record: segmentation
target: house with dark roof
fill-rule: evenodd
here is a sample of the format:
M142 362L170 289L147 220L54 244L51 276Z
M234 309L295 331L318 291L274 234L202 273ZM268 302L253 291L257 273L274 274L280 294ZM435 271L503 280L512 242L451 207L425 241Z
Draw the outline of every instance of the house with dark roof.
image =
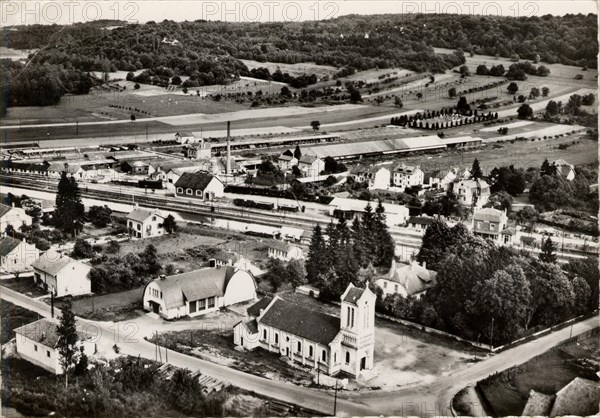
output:
M33 271L31 265L39 256L39 251L33 244L29 244L25 241L18 240L9 236L7 236L0 239L0 272L11 274L27 272Z
M58 297L70 295L78 295L91 293L91 282L88 274L91 269L89 265L74 259L50 249L44 253L30 265L34 272L34 283L45 291L52 293Z
M409 296L414 296L418 298L422 297L429 289L435 286L436 280L437 272L427 269L424 262L421 266L418 262L413 261L409 264L397 264L393 261L392 266L389 272L388 276L379 278L375 283L382 289L384 295L395 294L399 294L405 298Z
M155 313L166 319L174 319L188 316L193 317L217 311L221 308L256 298L256 283L253 276L246 271L230 266L223 266L214 268L207 268L169 276L162 276L148 284L144 290L143 303L144 309Z
M408 166L403 163L393 168L392 181L393 185L403 191L408 187L423 185L424 179L424 174L419 166Z
M458 171L455 167L447 171L443 170L436 170L428 171L424 172L423 183L424 188L439 188L447 191L451 186L456 179L458 175Z
M154 169L150 163L146 161L125 161L121 166L121 170L132 175L148 175L153 173Z
M289 360L312 368L333 376L343 372L358 377L373 367L374 340L375 295L367 288L356 288L351 283L341 297L340 317L334 316L286 301L278 296L260 302L249 308L248 312L252 317L247 320L238 322L234 327L234 345L249 349L253 349L257 347L278 353Z
M175 196L180 197L193 198L205 201L210 201L224 196L224 184L216 177L207 173L190 173L186 172L181 175L175 184Z
M16 352L22 358L55 374L60 374L64 371L59 360L59 353L57 347L59 339L57 331L58 320L41 319L34 322L15 329ZM81 348L86 355L93 355L95 347L94 343L86 336L80 333L77 348ZM77 356L82 351L76 350Z
M407 221L407 227L416 230L421 231L425 231L429 225L430 225L434 222L434 218L429 216L411 216Z
M167 216L157 209L145 209L141 208L136 204L135 208L126 216L127 228L130 236L138 238L145 238L165 235L165 230L163 224Z
M293 156L293 152L291 156L287 152L280 155L279 155L277 159L277 163L281 170L285 171L287 170L291 170L293 166L294 166L298 164L298 159Z
M599 405L600 401L600 386L597 381L577 377L561 389L555 394L545 394L531 390L522 414L524 416L547 416L552 418L563 416L597 416L600 409Z

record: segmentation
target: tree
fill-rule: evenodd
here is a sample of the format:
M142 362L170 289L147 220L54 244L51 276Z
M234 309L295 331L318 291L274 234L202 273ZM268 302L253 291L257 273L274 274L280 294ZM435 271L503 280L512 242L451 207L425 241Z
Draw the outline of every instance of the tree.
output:
M459 73L464 77L469 76L470 74L470 70L467 65L462 65L459 69Z
M156 247L152 244L148 244L145 248L143 252L139 255L141 262L141 264L145 270L148 274L153 275L160 271L161 267L158 261L158 253Z
M300 160L302 153L299 145L296 145L296 147L293 154L294 158L297 158L295 159Z
M171 82L172 85L180 85L182 82L181 77L177 75L176 75L172 77Z
M281 96L286 97L291 97L292 95L291 91L290 90L287 86L283 86L281 89Z
M136 90L140 89L141 85L140 87L140 84L136 83L134 86L135 91Z
M119 253L121 247L119 242L115 240L110 240L104 249L104 252L108 254L115 254Z
M324 267L324 255L326 243L323 236L321 226L318 224L314 227L305 264L308 282L312 284L318 284L319 280L319 276Z
M547 105L546 110L546 115L551 116L557 115L560 111L560 109L558 105L554 100L550 100Z
M543 77L544 77L550 74L550 69L542 65L540 65L537 70L537 75Z
M457 93L456 89L455 87L451 87L448 91L448 94L450 98L452 98L456 97Z
M481 64L482 65L478 65L476 69L476 74L481 75L489 75L490 73L489 69L485 65Z
M56 329L58 340L56 344L57 346L59 357L59 362L62 367L65 378L65 388L68 388L68 376L72 367L76 365L78 360L77 356L78 352L77 345L79 339L76 327L75 315L72 309L72 304L70 299L67 299L62 309L62 313L60 318L60 322Z
M72 251L71 256L76 259L83 259L92 258L95 253L91 244L83 239L78 239L75 244Z
M574 295L574 299L573 310L576 315L581 315L589 311L590 300L592 293L591 289L587 282L582 278L577 276L572 280L572 284Z
M298 260L292 260L288 262L286 267L286 271L289 282L293 287L297 287L307 282L306 275L306 271L303 264Z
M136 120L136 116L133 114L130 115L130 120L133 122L137 121Z
M510 94L514 95L519 89L519 88L517 84L518 83L512 82L507 86L507 90Z
M536 87L533 87L530 92L530 96L534 98L536 98L540 96L540 89Z
M588 257L584 259L571 259L563 268L566 274L573 278L580 277L584 279L590 289L587 310L592 311L597 308L597 305L599 297L599 292L600 272L598 268L598 258ZM574 288L576 286L574 282Z
M395 96L394 101L395 106L399 108L401 108L403 107L403 103L400 97L399 96Z
M315 132L319 130L321 124L320 123L318 120L315 120L311 122L311 126L313 130Z
M519 120L520 119L527 119L533 116L533 109L527 104L523 104L518 108L517 112Z
M541 250L542 251L539 256L540 260L547 263L554 263L558 260L555 254L555 246L552 240L548 236L543 242Z
M595 97L593 93L589 93L589 94L584 95L582 99L582 105L589 106L593 105L595 101Z
M472 167L470 171L470 177L475 180L479 180L483 177L483 173L480 166L478 159L475 159L472 164Z
M549 95L550 89L548 87L544 86L543 88L542 86L542 95L543 97L547 97Z
M177 231L177 224L175 218L170 213L165 219L163 223L163 226L165 230L168 234L170 234Z
M350 101L354 103L358 102L362 102L363 100L359 91L357 90L353 90L350 94Z
M74 238L80 229L85 212L85 207L81 201L79 189L76 180L72 177L68 177L66 172L63 172L58 185L56 200L56 208L53 216L53 220L56 226L65 232L71 233Z
M103 228L107 226L111 221L111 217L112 211L107 205L101 206L95 205L91 206L88 212L87 217L92 223L95 226L99 228Z
M285 283L289 283L288 272L285 265L281 260L274 258L269 258L267 262L267 272L264 278L272 285L273 291L277 291L280 286Z

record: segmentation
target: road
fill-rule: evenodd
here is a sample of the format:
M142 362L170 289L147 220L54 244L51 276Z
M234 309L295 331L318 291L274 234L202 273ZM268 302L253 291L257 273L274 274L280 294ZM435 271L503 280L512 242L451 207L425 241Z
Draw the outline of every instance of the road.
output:
M599 326L599 316L591 318L545 336L538 339L507 350L437 380L430 384L415 384L395 391L340 392L337 403L339 416L393 415L404 416L412 415L426 417L444 415L451 416L450 405L452 397L458 390L491 374L523 363L568 339ZM168 356L168 363L192 370L200 370L204 373L243 389L250 390L262 395L297 404L329 414L333 413L334 396L331 392L313 389L275 381L241 372L227 367L182 354L169 351ZM78 318L78 326L89 334L97 335L97 340L100 351L109 350L113 344L118 344L124 354L143 357L154 360L156 355L155 346L141 338L149 333L148 329L140 330L136 323L131 321L117 322L96 322ZM48 317L50 313L49 306L0 285L0 297L3 299Z

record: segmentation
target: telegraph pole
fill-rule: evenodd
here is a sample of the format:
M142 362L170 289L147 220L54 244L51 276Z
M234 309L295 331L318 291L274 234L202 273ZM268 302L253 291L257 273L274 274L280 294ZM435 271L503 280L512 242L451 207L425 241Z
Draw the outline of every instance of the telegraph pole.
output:
M336 382L334 398L334 409L333 416L336 416L337 410L337 399L338 385L338 381L336 377Z

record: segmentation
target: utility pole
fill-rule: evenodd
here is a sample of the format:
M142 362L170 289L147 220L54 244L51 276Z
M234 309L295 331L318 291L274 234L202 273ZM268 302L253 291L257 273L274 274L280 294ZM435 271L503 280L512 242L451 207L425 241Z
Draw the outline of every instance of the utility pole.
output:
M338 385L338 381L336 377L336 382L334 398L334 410L333 415L335 418L337 411L337 399Z
M494 347L493 342L494 323L494 319L492 316L491 329L491 343L492 351Z

